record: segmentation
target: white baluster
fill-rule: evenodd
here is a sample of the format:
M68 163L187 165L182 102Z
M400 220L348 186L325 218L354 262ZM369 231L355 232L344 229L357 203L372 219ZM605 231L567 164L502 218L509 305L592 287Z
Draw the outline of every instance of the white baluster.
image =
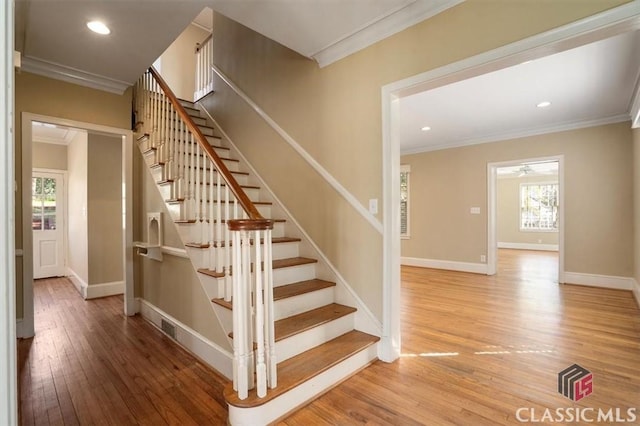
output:
M188 219L196 219L195 206L195 145L193 133L189 132L190 148L190 158L189 181L189 192L188 215Z
M275 350L275 335L274 324L275 320L274 311L273 288L272 247L272 229L263 230L264 236L264 277L265 319L265 336L267 363L267 376L269 389L277 387L277 360Z
M232 301L233 289L230 273L232 259L231 256L231 237L229 228L225 225L224 230L224 266L226 275L225 278L225 296L224 294L225 301ZM225 187L225 201L224 205L225 207L224 218L227 222L230 218L230 192L227 184ZM220 173L218 173L218 181L220 184Z
M255 231L254 236L255 260L255 290L254 294L255 306L255 324L257 348L256 370L257 394L260 398L266 396L267 380L267 368L265 364L264 320L265 321L264 315L265 311L264 307L263 276L261 269L262 262L262 258L260 238L261 238L260 231Z

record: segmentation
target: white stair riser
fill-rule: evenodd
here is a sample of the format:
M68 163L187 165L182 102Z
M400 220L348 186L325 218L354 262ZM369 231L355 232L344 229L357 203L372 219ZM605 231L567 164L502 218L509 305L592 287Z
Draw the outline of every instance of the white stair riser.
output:
M216 314L221 323L223 330L233 330L233 314L231 310L219 305L212 303L213 307Z
M326 323L290 337L276 342L276 346L277 362L279 363L313 348L353 330L354 326L354 315L353 313Z
M323 289L280 300L274 301L274 312L275 320L279 320L330 304L334 302L334 287L329 287Z
M252 408L241 408L229 405L229 413L228 424L232 426L252 426L256 424L256 419L260 419L260 424L269 424L282 417L331 388L341 381L349 377L369 364L377 358L378 344L374 344L348 358L297 387L266 403Z
M243 188L244 191L249 198L254 202L260 202L260 190L256 188ZM208 183L209 179L206 179L207 182L198 184L201 197L203 190L206 191L207 201L211 198L211 185ZM220 192L220 198L223 202L227 200L227 192L225 187L221 185ZM214 183L213 190L213 199L216 200L218 199L218 192L217 187ZM235 198L229 190L229 198L232 202ZM185 180L185 185L188 189L188 185ZM206 185L206 189L202 188Z
M299 242L289 242L285 243L272 243L272 259L282 259L298 257L299 255Z
M315 278L316 268L316 263L309 263L311 264L300 265L291 267L274 269L273 272L273 279L274 287L276 287L301 281L310 280Z
M210 300L224 297L224 292L225 278L217 278L204 274L198 273L198 276L207 295Z
M200 125L198 126L202 134L206 136L214 136L214 129L212 128Z

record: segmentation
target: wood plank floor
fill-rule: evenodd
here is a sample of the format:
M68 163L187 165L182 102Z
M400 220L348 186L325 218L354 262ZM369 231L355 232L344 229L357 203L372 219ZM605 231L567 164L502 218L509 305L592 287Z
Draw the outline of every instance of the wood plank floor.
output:
M18 345L21 421L22 425L161 425L172 424L197 425L226 424L227 410L222 393L227 380L194 358L140 317L127 317L123 315L123 300L121 295L84 302L68 279L35 280L34 290L36 337L19 341Z
M490 276L407 267L402 267L402 357L391 365L379 361L281 422L286 426L320 424L342 425L363 424L400 425L501 425L520 424L515 416L518 407L535 408L539 419L545 408L569 407L622 408L624 413L633 406L640 415L640 311L630 292L557 284L557 257L555 253L500 250L498 275ZM591 395L575 403L557 393L557 373L576 362L593 373L594 389ZM530 412L521 412L526 419ZM640 424L640 416L634 423Z
M514 411L523 406L539 410L558 407L623 408L637 407L640 415L640 311L629 292L557 284L557 258L553 253L500 250L498 273L495 277L408 267L402 269L403 356L393 364L378 362L332 389L314 402L281 421L279 425L342 425L365 424L396 425L477 425L518 424ZM227 411L221 394L227 381L186 353L139 317L123 317L121 296L84 302L67 280L39 280L34 287L37 337L19 342L22 425L64 424L99 425L226 424ZM575 403L556 393L557 372L576 362L594 374L594 393Z

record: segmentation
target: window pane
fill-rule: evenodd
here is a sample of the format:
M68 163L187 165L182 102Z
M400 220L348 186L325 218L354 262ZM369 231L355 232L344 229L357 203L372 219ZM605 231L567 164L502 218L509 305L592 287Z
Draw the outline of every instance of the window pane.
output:
M521 229L526 230L556 231L558 228L557 218L558 210L558 185L554 183L552 184L522 184L520 194L520 204L521 210L520 225Z
M32 202L32 230L42 230L42 205L41 200L37 197L33 197Z
M41 194L42 192L42 178L39 178L35 177L37 178L32 178L32 194Z
M43 229L46 230L55 230L56 228L56 217L55 213L53 214L46 214L42 217L44 218L43 223Z
M55 199L56 189L56 180L51 178L46 178L44 179L43 180L43 192L47 197L48 198L53 197L51 198Z

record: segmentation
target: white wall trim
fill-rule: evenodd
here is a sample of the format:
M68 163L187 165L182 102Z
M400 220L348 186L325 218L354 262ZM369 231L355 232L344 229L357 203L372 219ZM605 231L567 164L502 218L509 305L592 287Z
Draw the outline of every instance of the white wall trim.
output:
M165 254L177 257L185 258L189 258L189 256L185 248L182 249L168 246L162 246L161 249L162 253Z
M123 168L122 181L124 190L123 217L125 225L123 229L123 269L125 282L124 313L128 315L133 315L137 312L135 305L133 274L133 198L132 194L133 182L132 164L133 142L133 132L129 129L125 129L68 119L26 112L22 112L22 182L31 182L32 172L32 121L38 121L82 129L96 133L122 136L122 146ZM24 333L30 337L34 335L33 288L33 239L31 226L30 209L23 209L23 318L24 322L23 327ZM31 200L31 185L22 185L22 194L23 200ZM86 299L86 293L82 291L82 279L74 284L82 296Z
M139 310L143 317L161 330L161 318L176 326L176 342L229 379L232 380L233 374L233 357L232 353L213 342L144 299L137 299L140 306Z
M131 83L109 78L70 67L39 59L26 56L22 56L22 70L28 72L63 81L74 84L121 95L131 84Z
M371 311L361 298L357 294L338 270L326 256L282 202L275 194L266 182L237 147L229 136L209 113L205 107L201 109L221 133L225 140L234 148L235 152L241 160L249 169L252 175L259 181L261 188L265 189L282 210L288 219L297 229L311 246L315 253L331 271L335 277L337 285L346 291L351 299L356 305L358 309L355 316L355 325L358 330L374 335L379 336L382 334L382 323Z
M358 29L351 34L309 55L317 61L320 67L324 67L406 29L411 26L438 14L460 3L465 0L446 0L434 8L434 2L422 0L414 0L404 4L398 9L381 18L375 20Z
M399 186L400 154L398 131L398 102L399 98L473 77L530 60L605 38L627 31L637 29L640 25L640 1L633 1L623 5L569 24L516 42L385 85L381 89L382 133L383 208L384 214L383 239L383 333L381 344L382 354L381 359L399 356L401 335L400 330L400 289Z
M500 242L498 242L497 245L498 248L512 249L525 250L548 251L559 251L559 244L546 244L524 243Z
M94 284L89 285L86 289L86 299L92 299L117 295L123 294L125 285L124 281L117 281L113 282Z
M83 299L87 300L87 289L88 285L75 271L70 268L67 268L69 273L68 277L71 282L74 286Z
M632 290L634 278L593 274L572 272L564 271L565 284L575 284L579 285L622 290Z
M632 278L632 291L638 307L640 307L640 283L634 278Z
M406 257L401 257L401 263L402 265L419 267L454 271L475 273L480 274L487 274L487 265L482 263L475 263L454 261Z
M373 215L358 201L356 197L352 194L317 161L296 141L283 129L245 93L220 70L213 64L211 64L212 69L219 77L223 81L239 96L275 131L321 176L368 222L382 235L383 229L381 222Z
M630 115L625 113L619 115L591 120L581 120L568 123L522 130L492 135L480 138L467 139L443 144L433 145L401 151L403 155L415 154L433 151L474 145L521 138L552 133L554 133L604 125L630 121Z

